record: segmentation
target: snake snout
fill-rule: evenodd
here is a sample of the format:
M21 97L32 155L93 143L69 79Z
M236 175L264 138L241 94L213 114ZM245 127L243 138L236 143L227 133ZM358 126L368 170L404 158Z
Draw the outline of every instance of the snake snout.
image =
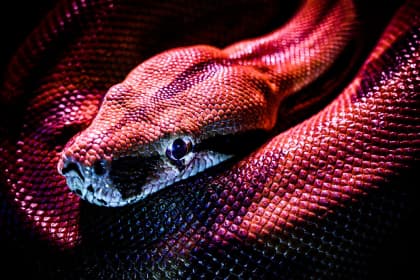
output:
M70 157L62 156L58 165L58 172L65 177L68 186L70 190L89 202L102 206L114 206L118 205L121 199L121 193L116 189L112 187L112 183L109 178L110 164L105 160L97 160L91 165L85 165L77 161Z
M67 184L72 191L82 197L83 197L84 193L83 188L84 190L85 174L83 166L79 163L71 158L66 157L62 157L58 165L58 172L66 178Z

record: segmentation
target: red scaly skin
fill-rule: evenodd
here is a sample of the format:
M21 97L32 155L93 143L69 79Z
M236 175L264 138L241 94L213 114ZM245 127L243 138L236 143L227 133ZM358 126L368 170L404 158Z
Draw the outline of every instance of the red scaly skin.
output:
M4 103L22 97L22 105L16 105L17 127L1 126L2 132L0 151L2 210L13 214L17 222L13 224L2 213L0 227L10 225L4 232L12 241L19 234L31 232L33 240L47 240L50 245L65 249L76 248L69 259L55 254L49 260L51 266L33 265L38 269L53 268L47 275L56 274L70 278L130 278L196 276L252 278L270 276L278 278L348 278L360 276L365 255L390 230L400 214L404 188L399 181L408 172L413 172L419 157L419 49L420 23L418 2L410 1L398 12L374 50L350 85L326 108L311 118L277 136L235 165L222 172L210 173L151 196L137 204L119 209L98 208L83 204L68 189L55 167L64 144L75 132L84 129L96 114L101 98L108 88L122 78L138 61L130 63L128 58L139 57L136 47L143 48L135 39L146 29L134 28L121 35L121 30L113 34L108 24L119 18L130 21L131 7L91 2L62 2L20 50L14 59L2 91ZM65 41L65 51L56 51L57 45L51 44L63 30L82 31L77 40ZM53 50L54 58L43 73L37 73L37 60L42 61L44 49ZM95 20L84 23L86 13ZM157 14L161 11L174 9L163 5ZM100 31L95 24L105 24Z
M169 50L142 63L133 70L123 82L112 87L105 96L100 110L90 126L67 144L58 165L59 172L66 176L69 187L90 202L103 206L120 206L133 203L182 179L188 178L228 159L234 152L225 147L223 152L213 148L212 142L221 141L220 136L230 136L254 130L271 131L274 127L280 103L289 96L297 92L328 69L337 58L350 38L355 16L352 2L347 0L333 2L305 1L294 16L287 24L265 36L237 43L222 50L214 47L202 45ZM185 150L185 155L174 160L166 153L177 139L180 146L186 141L191 147L189 151ZM233 143L240 146L242 141L250 141L245 138Z

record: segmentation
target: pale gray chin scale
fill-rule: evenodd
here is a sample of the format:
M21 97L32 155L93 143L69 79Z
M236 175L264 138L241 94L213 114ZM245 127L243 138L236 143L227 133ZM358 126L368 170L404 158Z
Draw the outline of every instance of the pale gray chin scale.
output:
M120 192L116 189L112 189L105 184L97 184L93 183L88 185L82 183L80 179L76 177L66 176L66 180L67 184L71 190L82 198L90 203L100 206L116 207L125 205L130 202L122 200L122 196Z

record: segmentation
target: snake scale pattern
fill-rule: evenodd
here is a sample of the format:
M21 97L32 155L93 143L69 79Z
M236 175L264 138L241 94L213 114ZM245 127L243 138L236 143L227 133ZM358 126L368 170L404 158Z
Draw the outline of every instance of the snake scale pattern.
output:
M384 16L378 29L364 27L379 20L371 18L373 10L355 0L355 24L351 26L353 38L334 21L335 30L328 39L339 38L333 50L346 48L341 55L329 53L319 59L318 68L329 67L313 74L311 66L302 77L287 63L281 67L287 70L280 81L306 79L308 74L312 79L294 88L278 106L276 133L254 150L237 161L222 164L148 195L132 204L115 208L100 207L80 199L79 195L69 190L65 178L58 173L66 167L59 161L74 143L82 143L75 135L85 130L96 116L108 90L121 81L141 62L169 49L198 45L211 45L222 49L235 42L260 36L293 21L305 5L282 4L277 1L216 1L210 5L205 1L193 1L63 0L56 4L15 53L4 73L0 90L1 112L0 134L0 241L7 260L4 267L17 275L25 274L54 279L309 279L362 279L372 276L372 266L393 263L381 255L418 210L415 202L418 186L415 174L418 169L420 142L419 64L420 60L420 3L414 0L392 5L390 16ZM322 34L324 19L337 7L351 1L303 1L322 8L321 16L312 26ZM149 83L159 88L166 83L165 78L183 64L168 65L168 74L157 76ZM112 150L127 151L137 143L123 136ZM108 141L102 141L88 151L93 158L111 146ZM226 52L241 57L244 44L228 48ZM269 46L257 43L249 55L270 50ZM247 76L233 76L229 79L242 85ZM212 84L219 82L216 76L197 81L200 86L213 77ZM193 69L201 74L213 65ZM252 88L252 83L244 85L240 93ZM302 54L297 47L292 54L295 58ZM104 201L84 197L97 205ZM134 70L131 75L142 76ZM181 53L180 61L188 52ZM347 21L341 13L341 22Z

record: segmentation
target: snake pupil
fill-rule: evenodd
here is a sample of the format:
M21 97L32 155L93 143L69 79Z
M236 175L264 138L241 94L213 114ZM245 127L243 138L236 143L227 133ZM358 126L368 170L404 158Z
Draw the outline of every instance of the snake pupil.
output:
M166 153L169 158L173 160L179 160L183 158L191 149L191 142L187 140L180 138L176 138L168 148Z

